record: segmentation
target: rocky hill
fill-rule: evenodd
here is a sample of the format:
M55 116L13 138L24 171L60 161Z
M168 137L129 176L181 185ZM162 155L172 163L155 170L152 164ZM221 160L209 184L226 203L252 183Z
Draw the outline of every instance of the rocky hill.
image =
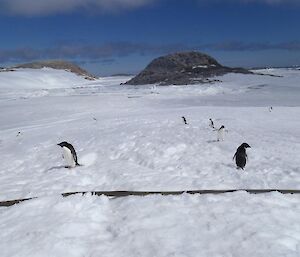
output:
M198 52L182 52L171 54L154 59L143 71L133 78L125 83L127 85L142 85L149 84L172 85L182 85L191 84L213 82L211 78L228 73L241 73L250 74L251 72L242 68L232 68L223 66L210 56L206 54Z
M77 65L73 63L65 61L57 60L52 60L50 61L42 61L27 63L14 66L13 68L23 68L40 69L46 67L56 69L69 71L81 76L83 76L85 79L92 80L96 79L96 77L88 72Z

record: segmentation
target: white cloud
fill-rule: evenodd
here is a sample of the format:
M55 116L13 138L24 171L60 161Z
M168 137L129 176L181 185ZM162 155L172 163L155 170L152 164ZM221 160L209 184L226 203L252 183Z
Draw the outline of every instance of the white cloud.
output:
M66 13L74 11L116 11L126 9L132 9L145 6L157 0L0 0L0 9L5 12L10 12L8 13L27 16L38 16L55 14L60 13Z
M146 6L154 2L162 1L164 0L0 0L0 13L7 13L16 15L29 16L42 16L63 13L69 13L75 11L83 12L87 11L94 12L112 12L129 9L133 9L141 7ZM247 4L256 3L263 3L268 5L285 4L300 4L300 0L195 0L199 3L203 3L207 4L212 3L243 3ZM194 0L190 2L192 3Z

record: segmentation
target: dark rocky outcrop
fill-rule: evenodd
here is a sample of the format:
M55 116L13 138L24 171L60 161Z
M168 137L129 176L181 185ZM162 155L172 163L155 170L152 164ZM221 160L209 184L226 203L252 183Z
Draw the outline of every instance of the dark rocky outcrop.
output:
M81 68L77 65L70 62L59 60L52 60L48 61L42 61L27 63L14 66L13 68L23 68L40 69L46 67L56 69L69 71L81 76L83 76L85 79L92 80L96 79L96 77L89 73L85 70Z
M171 54L154 59L143 71L133 78L125 83L127 85L142 85L149 84L172 85L181 85L202 83L213 82L213 77L229 73L239 73L250 74L251 72L242 68L232 68L221 65L213 58L206 54L198 52L182 52Z

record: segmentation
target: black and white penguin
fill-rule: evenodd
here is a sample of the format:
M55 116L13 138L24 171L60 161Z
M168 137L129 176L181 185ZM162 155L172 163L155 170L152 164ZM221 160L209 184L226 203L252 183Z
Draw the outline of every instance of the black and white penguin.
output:
M210 120L209 126L212 128L214 128L214 123L212 119L210 117L209 122Z
M183 115L182 117L184 124L188 125L186 124L188 124L185 117Z
M269 108L269 112L272 112L273 108L271 105Z
M217 141L223 141L224 139L225 126L223 125L218 129L217 130Z
M246 148L251 148L247 143L243 143L237 148L236 152L233 157L234 160L234 157L236 162L237 168L244 169L245 165L246 165L247 159Z
M63 150L63 157L65 160L67 164L66 168L74 168L76 166L80 166L80 165L77 160L77 156L75 150L73 146L67 142L66 143L65 141L58 144L57 145L61 146Z
M151 87L151 91L152 95L154 93L156 93L156 88L157 90L156 85L154 85Z

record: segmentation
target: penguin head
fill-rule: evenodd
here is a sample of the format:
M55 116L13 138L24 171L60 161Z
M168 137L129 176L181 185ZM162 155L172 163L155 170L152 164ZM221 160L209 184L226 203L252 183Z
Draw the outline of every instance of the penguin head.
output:
M220 128L220 130L225 128L225 126L223 124Z
M62 142L56 145L63 147L65 147L69 144L65 141Z
M241 145L241 147L246 148L252 148L248 145L250 144L244 143Z

